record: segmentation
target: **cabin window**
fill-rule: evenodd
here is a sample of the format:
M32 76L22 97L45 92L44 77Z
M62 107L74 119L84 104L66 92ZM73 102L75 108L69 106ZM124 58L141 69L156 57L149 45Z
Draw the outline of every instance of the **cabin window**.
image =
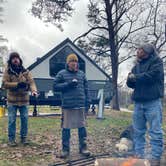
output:
M85 73L85 61L79 57L73 50L71 47L67 46L65 47L52 57L49 61L49 67L50 65L49 72L51 77L55 77L56 74L61 70L65 68L66 62L66 58L69 54L74 53L78 56L79 61L79 66L80 70L84 71Z

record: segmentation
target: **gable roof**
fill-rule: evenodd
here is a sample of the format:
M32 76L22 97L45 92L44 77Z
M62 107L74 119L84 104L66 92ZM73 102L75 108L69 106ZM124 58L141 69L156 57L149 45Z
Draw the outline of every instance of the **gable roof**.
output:
M66 44L69 43L73 46L80 52L82 52L80 53L84 55L82 56L85 56L87 60L88 60L97 68L110 80L111 80L111 77L103 70L89 57L86 55L84 51L77 46L68 38L66 39L58 45L55 47L42 57L37 60L37 61L30 65L30 66L26 69L31 70L41 63L55 52Z

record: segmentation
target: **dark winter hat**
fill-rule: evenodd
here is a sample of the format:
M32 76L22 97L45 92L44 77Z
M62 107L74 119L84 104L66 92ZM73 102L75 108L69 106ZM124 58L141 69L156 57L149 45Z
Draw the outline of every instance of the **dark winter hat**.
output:
M20 59L21 66L22 64L22 60L19 54L20 53L15 52L11 52L9 55L8 65L9 64L11 64L12 60L12 59L16 57Z
M20 56L17 52L13 52L9 54L9 60L10 60L16 57L20 59Z
M153 45L151 44L144 44L139 47L140 48L141 48L149 55L154 53L155 49Z

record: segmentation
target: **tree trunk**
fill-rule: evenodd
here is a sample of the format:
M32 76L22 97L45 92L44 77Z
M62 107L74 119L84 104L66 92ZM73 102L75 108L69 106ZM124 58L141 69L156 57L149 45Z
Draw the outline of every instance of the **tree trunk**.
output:
M112 12L112 7L109 0L105 0L106 12L107 16L107 20L109 36L109 43L111 52L110 59L111 57L112 71L112 78L114 94L113 101L112 100L113 104L113 109L118 110L120 110L119 106L118 91L118 83L117 85L118 77L118 56L117 45L115 37L115 33L112 19L112 15L111 10Z
M114 70L115 71L114 76L112 76L113 85L114 95L112 101L112 108L116 110L120 110L119 105L118 89L117 78L118 80L118 73L117 69L118 67L117 66L113 66L112 68L112 72Z

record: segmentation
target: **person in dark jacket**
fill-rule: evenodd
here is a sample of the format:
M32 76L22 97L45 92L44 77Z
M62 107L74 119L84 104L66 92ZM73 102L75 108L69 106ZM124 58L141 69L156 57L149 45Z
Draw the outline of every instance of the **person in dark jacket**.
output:
M86 122L85 121L85 107L87 103L89 100L88 85L87 80L85 75L78 67L78 58L75 54L71 54L67 56L66 63L66 69L61 70L56 76L54 82L54 90L56 91L60 91L62 95L62 153L61 157L64 158L68 157L70 152L70 129L78 128L79 144L79 151L82 155L87 156L91 155L90 154L90 153L87 149L87 144L86 142L87 134L85 126Z
M134 100L135 104L133 116L134 140L135 153L138 158L144 158L145 154L144 155L145 139L145 134L147 130L147 122L148 124L148 132L150 136L151 151L151 155L150 160L152 166L157 166L160 164L160 160L163 150L163 144L162 121L162 105L161 98L163 98L164 92L164 74L163 63L161 59L158 55L153 45L149 44L144 44L137 49L137 61L136 65L132 69L132 71L128 74L127 83L128 87L133 88L133 92L132 99Z

